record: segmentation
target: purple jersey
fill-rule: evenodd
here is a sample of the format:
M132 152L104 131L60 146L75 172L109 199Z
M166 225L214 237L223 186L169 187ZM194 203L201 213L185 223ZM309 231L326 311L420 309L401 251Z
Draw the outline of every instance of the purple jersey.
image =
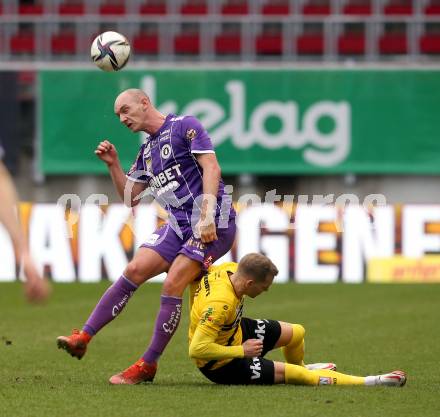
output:
M154 134L148 137L145 143L141 145L138 155L127 176L131 181L148 183L148 190L162 207L166 208L171 215L180 223L191 224L191 220L198 219L203 191L202 177L203 171L196 158L195 154L210 153L215 153L208 134L197 119L192 116L177 116L169 113L160 129ZM216 216L226 220L230 217L235 216L230 195L224 194L224 181L220 180L217 198Z

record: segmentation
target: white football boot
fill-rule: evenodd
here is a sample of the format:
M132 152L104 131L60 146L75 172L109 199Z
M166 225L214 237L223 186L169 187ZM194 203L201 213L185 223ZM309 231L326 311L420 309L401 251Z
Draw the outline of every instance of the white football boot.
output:
M336 371L337 367L336 364L332 363L312 363L314 364L309 364L305 365L305 368L309 370L327 370Z
M375 376L375 385L390 386L401 387L405 385L407 379L406 374L404 371L398 370L396 370L389 373Z

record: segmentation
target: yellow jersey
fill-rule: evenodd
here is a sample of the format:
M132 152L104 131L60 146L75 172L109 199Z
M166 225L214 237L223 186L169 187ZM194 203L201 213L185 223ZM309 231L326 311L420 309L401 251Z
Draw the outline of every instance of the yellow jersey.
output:
M229 362L234 358L244 357L244 351L242 345L242 333L240 325L243 309L244 297L238 298L230 280L230 275L236 271L238 263L225 263L221 265L210 267L207 274L202 278L195 290L190 316L189 341L189 353L199 368L207 366L211 369L219 368Z

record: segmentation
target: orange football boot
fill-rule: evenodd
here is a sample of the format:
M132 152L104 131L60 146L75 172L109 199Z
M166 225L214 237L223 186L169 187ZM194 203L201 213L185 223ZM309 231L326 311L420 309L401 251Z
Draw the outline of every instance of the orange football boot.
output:
M141 358L135 363L120 373L112 376L109 380L110 384L117 385L123 385L121 384L131 385L138 384L144 382L152 382L155 376L157 369L157 363L147 363Z
M67 351L71 356L80 359L83 357L86 352L88 344L92 337L87 333L83 331L79 331L78 329L73 329L71 336L59 336L57 339L57 345L59 349L63 349Z

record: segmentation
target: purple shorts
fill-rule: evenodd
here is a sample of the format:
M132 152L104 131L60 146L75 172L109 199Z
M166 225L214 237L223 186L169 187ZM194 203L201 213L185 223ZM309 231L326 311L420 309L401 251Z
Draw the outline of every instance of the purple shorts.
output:
M152 249L161 255L167 262L172 263L178 254L182 254L193 260L200 262L203 270L207 270L211 264L228 252L231 248L234 241L236 230L235 217L231 217L226 228L217 228L217 240L205 245L200 239L194 237L191 225L180 226L182 239L168 223L157 229L147 240L141 247Z

